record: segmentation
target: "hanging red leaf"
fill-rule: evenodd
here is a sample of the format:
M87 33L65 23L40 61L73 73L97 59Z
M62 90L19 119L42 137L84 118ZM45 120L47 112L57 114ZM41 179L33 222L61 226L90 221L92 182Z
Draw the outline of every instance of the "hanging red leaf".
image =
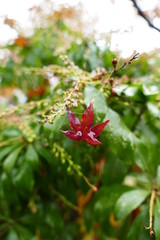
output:
M68 118L70 126L71 127L73 131L67 130L69 131L65 131L61 130L62 133L72 140L77 140L81 141L83 140L87 142L88 144L93 145L98 145L102 143L95 138L97 138L104 128L109 122L111 120L106 120L106 121L101 123L94 126L92 126L94 119L93 103L90 103L89 107L85 110L81 117L81 121L77 118L75 114L70 110L68 106L66 106L66 107L68 114Z

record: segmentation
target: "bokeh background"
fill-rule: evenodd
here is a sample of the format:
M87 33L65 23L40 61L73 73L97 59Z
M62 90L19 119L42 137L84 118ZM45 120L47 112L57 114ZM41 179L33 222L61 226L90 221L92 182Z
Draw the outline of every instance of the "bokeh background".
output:
M90 27L86 26L86 33L95 31L99 40L103 39L100 35L106 34L110 39L111 49L120 51L122 56L126 57L130 54L135 50L141 53L150 51L156 48L159 48L160 38L160 34L155 30L149 27L147 23L144 19L137 15L137 10L133 6L133 2L129 0L102 0L98 1L86 0L72 0L68 1L62 0L57 1L53 0L52 1L56 10L62 3L65 7L81 5L83 12L83 21L89 23ZM33 0L26 1L24 0L7 0L5 1L1 1L0 6L0 29L1 33L0 38L0 42L1 44L17 36L17 33L4 24L4 18L6 17L17 20L20 24L23 29L29 34L32 28L31 15L31 8L41 5L45 9L49 8L49 1ZM151 0L141 0L137 1L142 10L149 16L151 20L157 27L160 26L160 20L157 12L159 11L159 1L157 0L149 1ZM99 44L103 45L103 41L99 42Z

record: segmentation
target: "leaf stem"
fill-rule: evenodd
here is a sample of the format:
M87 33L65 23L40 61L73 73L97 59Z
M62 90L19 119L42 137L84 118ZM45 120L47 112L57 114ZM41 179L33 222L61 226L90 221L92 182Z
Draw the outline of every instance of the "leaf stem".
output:
M152 239L153 234L154 236L153 225L153 209L154 203L156 196L156 189L154 188L153 187L151 196L150 201L149 216L150 216L149 227L144 226L145 229L150 231L150 239Z

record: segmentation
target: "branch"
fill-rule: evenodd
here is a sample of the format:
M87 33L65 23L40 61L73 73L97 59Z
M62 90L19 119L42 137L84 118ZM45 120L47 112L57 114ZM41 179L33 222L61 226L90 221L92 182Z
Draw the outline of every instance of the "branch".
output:
M139 6L136 1L137 0L130 0L133 2L134 6L137 10L139 15L146 20L149 26L153 28L159 32L160 32L160 28L156 27L144 13Z

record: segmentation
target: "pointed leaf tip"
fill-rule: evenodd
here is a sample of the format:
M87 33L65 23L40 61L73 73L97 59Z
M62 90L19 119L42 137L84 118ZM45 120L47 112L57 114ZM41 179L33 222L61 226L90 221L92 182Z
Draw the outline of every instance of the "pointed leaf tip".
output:
M91 128L91 131L95 133L94 137L96 138L102 131L109 122L111 120L106 120L106 121L99 124L97 124Z
M62 133L72 140L81 140L81 136L74 132L70 131L65 131L61 130Z
M80 122L76 115L71 111L67 105L66 104L66 108L68 113L68 118L70 126L71 127L73 131L78 131L80 128Z
M88 128L88 130L91 126L94 120L94 114L93 107L93 103L91 102L87 109L86 109L82 115L81 120L81 124L82 128Z

